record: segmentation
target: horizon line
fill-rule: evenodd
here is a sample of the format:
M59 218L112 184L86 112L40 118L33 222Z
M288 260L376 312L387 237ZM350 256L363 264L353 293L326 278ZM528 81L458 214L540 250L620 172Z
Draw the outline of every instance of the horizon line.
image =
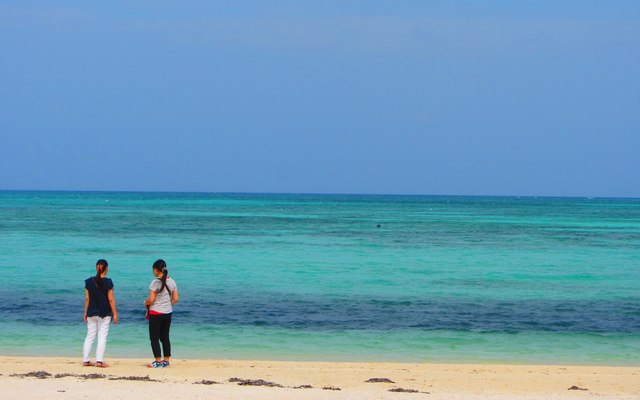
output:
M640 197L622 196L594 196L562 195L531 195L469 194L422 194L400 193L353 193L325 192L247 192L221 191L191 191L169 190L91 190L83 189L79 190L61 189L0 189L0 193L86 193L119 194L133 194L137 193L146 194L184 194L207 195L290 195L347 196L361 196L416 197L479 197L502 198L538 198L593 199L619 199L640 200Z

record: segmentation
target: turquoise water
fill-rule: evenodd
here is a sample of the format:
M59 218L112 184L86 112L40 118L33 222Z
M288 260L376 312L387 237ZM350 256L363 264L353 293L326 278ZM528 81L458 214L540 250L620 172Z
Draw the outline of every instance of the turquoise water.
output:
M0 305L0 355L79 355L84 337L83 311L83 280L93 274L96 259L108 259L122 321L111 329L107 356L150 356L143 305L154 259L164 258L179 286L181 301L176 307L172 335L175 357L277 359L617 364L640 365L640 199L599 199L412 196L207 194L0 192Z

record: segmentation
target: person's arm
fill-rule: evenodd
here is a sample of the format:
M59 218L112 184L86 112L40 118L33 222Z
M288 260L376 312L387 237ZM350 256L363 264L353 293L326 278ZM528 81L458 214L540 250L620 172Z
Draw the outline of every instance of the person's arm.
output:
M115 325L116 324L117 324L119 320L118 313L117 313L115 300L114 293L114 289L112 288L108 293L108 299L112 312L113 316L112 319Z
M85 324L87 321L87 315L89 303L89 292L85 287L85 295L84 314L84 319L83 317Z
M171 305L172 303L172 305L177 303L179 300L179 296L178 291L177 289L172 292Z
M147 307L151 306L155 301L156 297L156 293L154 290L150 290L149 293L149 297L145 300L144 305Z

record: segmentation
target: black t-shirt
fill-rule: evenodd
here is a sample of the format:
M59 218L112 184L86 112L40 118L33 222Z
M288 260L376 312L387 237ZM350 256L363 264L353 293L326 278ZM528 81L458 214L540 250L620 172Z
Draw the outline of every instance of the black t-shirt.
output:
M85 280L85 289L87 289L89 293L89 305L87 311L87 317L98 316L102 318L108 316L112 316L112 311L108 299L108 293L114 286L112 280L108 278L102 278L99 283L95 277L92 277Z

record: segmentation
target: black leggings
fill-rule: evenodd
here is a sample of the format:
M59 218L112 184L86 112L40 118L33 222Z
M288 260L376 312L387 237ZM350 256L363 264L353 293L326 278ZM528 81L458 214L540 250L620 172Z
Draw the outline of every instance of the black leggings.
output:
M171 357L171 346L169 337L172 315L170 312L169 314L149 315L149 336L151 343L151 347L155 358L161 358L163 352L165 357ZM159 341L162 343L162 354L161 351Z

